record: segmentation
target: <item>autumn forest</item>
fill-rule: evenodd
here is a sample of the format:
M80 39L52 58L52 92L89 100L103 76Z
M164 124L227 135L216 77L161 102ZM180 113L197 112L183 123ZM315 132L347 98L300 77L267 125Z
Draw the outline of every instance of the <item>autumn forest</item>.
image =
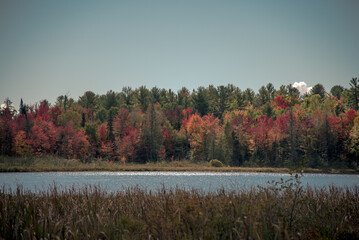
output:
M11 100L6 98L0 113L0 154L12 156L55 156L70 159L79 159L84 162L96 160L125 163L139 163L163 161L184 160L200 162L216 159L229 166L258 166L285 167L299 165L316 168L334 167L357 168L359 161L359 131L358 102L359 86L357 77L349 80L349 89L338 85L334 86L327 92L322 84L317 84L307 93L303 95L291 85L283 86L277 89L270 83L260 88L257 93L250 89L242 90L234 85L200 87L192 91L184 87L176 92L155 87L149 89L144 86L134 89L125 86L121 92L109 91L101 96L88 90L76 100L67 95L58 96L55 104L50 104L46 99L30 106L22 101L18 109L13 106Z

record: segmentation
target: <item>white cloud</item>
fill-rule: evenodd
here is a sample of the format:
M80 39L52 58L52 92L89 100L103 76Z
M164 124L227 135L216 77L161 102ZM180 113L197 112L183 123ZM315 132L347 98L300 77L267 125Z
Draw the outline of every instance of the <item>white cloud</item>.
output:
M0 110L2 110L6 108L7 106L5 103L0 105ZM10 110L14 110L15 109L13 104L9 105Z
M307 84L304 82L295 82L293 85L294 88L297 88L300 93L301 96L305 94L310 92L312 88L313 87L307 87Z

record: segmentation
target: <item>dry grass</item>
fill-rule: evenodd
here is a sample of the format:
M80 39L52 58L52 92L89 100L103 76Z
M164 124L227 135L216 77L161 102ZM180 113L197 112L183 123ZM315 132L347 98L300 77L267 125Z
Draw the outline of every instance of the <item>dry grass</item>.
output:
M14 157L0 156L0 172L38 172L61 171L192 171L241 172L280 172L285 173L289 172L289 168L282 168L260 167L256 168L250 167L231 167L227 166L221 167L213 167L207 162L194 163L186 160L169 162L161 162L141 164L123 164L115 162L101 161L96 159L90 162L85 163L74 159L65 159L57 157L48 156L40 157ZM351 169L314 169L306 168L303 172L312 173L346 173L348 174L355 173L359 172Z
M20 187L12 192L5 189L0 190L0 238L9 239L120 239L359 239L359 188L346 189L334 187L327 189L275 188L265 188L237 191L229 191L221 190L215 193L205 193L197 190L187 191L181 189L163 190L152 192L148 192L134 188L114 193L107 193L96 187L90 186L80 190L72 189L59 191L55 186L51 190L35 194L23 191Z

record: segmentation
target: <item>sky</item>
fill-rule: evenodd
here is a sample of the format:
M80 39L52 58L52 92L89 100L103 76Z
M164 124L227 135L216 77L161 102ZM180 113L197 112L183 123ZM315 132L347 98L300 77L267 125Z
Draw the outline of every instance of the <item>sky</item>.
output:
M44 99L54 104L58 96L67 94L76 100L86 91L92 91L98 94L105 94L108 90L121 91L124 86L137 88L143 85L150 89L155 86L176 91L184 86L192 91L200 86L232 84L242 89L250 88L257 92L260 87L270 82L278 89L282 85L305 82L309 87L321 82L328 92L335 85L341 85L348 88L350 79L359 76L359 0L300 0L250 0L246 1L208 0L143 0L114 1L108 0L65 0L61 1L33 0L0 0L0 103L8 96L17 109L21 98L27 104L34 104Z

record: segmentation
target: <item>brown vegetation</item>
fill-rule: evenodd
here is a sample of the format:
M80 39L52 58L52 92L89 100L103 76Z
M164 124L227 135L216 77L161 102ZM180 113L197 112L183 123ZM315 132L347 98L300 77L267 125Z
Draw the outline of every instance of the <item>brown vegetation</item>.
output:
M359 235L359 188L344 189L330 186L327 190L295 187L265 188L235 191L229 191L221 190L215 193L205 193L197 190L187 191L180 189L164 189L154 192L150 192L134 188L114 193L107 193L96 187L90 186L80 190L70 189L61 191L54 187L48 191L37 193L27 192L19 188L11 192L5 189L0 190L0 238L9 239L53 239L57 238L66 239L198 239L332 239L357 239Z
M148 163L144 164L128 163L124 164L117 162L102 161L95 159L90 162L82 162L76 159L67 159L49 156L35 157L14 157L0 156L0 172L40 172L63 171L194 171L217 172L276 172L287 173L291 170L287 168L259 167L236 167L230 166L216 167L212 166L210 162L200 162L196 163L185 160L177 161ZM358 170L350 169L320 169L304 168L303 171L307 173L340 173L351 174L358 173Z

